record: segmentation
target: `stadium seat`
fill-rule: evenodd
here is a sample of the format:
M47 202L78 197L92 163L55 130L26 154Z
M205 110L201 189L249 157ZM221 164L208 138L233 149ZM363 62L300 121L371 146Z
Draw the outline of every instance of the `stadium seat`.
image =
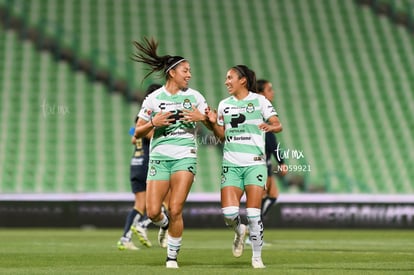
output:
M18 0L12 1L0 0L0 4L6 5L14 14L25 18L29 25L40 27L43 32L57 39L63 46L72 48L79 56L90 59L101 68L107 68L115 76L123 78L142 91L150 82L162 82L163 78L151 77L142 82L144 67L130 60L133 49L131 41L141 40L143 36L152 36L160 40L160 52L182 55L190 60L193 74L190 86L203 92L211 105L216 108L219 101L228 95L223 83L226 71L231 66L244 63L253 68L259 78L266 78L272 81L277 92L274 102L285 130L276 136L284 149L304 151L305 159L287 159L288 164L306 163L312 167L312 173L303 173L310 184L323 186L331 193L413 193L413 157L408 148L413 148L412 93L414 86L414 39L407 30L374 13L368 7L356 5L355 1L292 1L286 0L253 2L245 0L233 2L219 0L203 1L180 0L167 2L161 0L147 1L125 1L121 6L113 0L57 1L31 0L29 6ZM55 62L49 54L35 51L30 43L19 40L14 33L0 29L0 60L0 82L3 86L1 99L1 130L8 133L0 136L7 149L28 130L33 133L33 146L18 147L13 161L10 151L1 160L13 164L3 169L0 191L19 192L61 192L68 190L75 192L128 192L128 166L132 148L126 134L139 108L108 92L99 84L89 82L86 76L71 70L69 65ZM215 192L219 191L220 153L214 146L201 145L196 182L192 192ZM20 175L27 165L16 169L24 151L29 150L38 164L28 175ZM43 118L40 106L44 100L53 107L68 107L70 112L67 116L55 114ZM408 0L383 0L392 4L396 10L413 12ZM63 176L56 174L39 175L44 163L53 168L60 167ZM32 171L39 187L26 180ZM56 151L65 153L63 158L56 158ZM10 187L10 181L16 181L16 187Z

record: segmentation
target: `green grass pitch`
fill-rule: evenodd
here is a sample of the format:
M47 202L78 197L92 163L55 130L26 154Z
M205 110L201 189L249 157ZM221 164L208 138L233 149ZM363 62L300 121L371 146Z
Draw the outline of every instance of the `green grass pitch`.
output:
M414 230L275 230L265 229L265 241L268 245L264 246L262 258L267 268L263 270L255 270L250 266L251 248L246 245L243 257L235 258L231 254L232 231L227 229L219 230L215 229L207 230L184 229L183 244L179 257L180 270L167 270L164 266L166 251L156 244L157 229L149 229L149 235L154 247L146 248L139 245L138 240L134 239L136 245L141 249L137 251L117 251L116 244L123 230L109 229L84 230L76 229L0 229L0 274L197 274L357 274L414 274Z

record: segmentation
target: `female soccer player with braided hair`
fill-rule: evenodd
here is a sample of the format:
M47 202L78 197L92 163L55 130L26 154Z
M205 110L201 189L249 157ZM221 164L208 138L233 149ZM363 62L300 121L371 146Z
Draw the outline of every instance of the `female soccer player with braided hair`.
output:
M263 224L261 220L261 206L263 191L267 178L267 172L265 150L265 132L280 132L282 127L275 110L269 101L263 96L256 93L256 79L254 71L243 65L238 65L231 68L227 72L225 84L231 96L223 100L219 104L217 113L213 111L208 112L209 119L212 124L215 135L224 141L221 187L221 201L225 224L235 231L235 237L233 243L233 255L238 258L242 255L244 247L244 240L247 230L246 226L240 223L239 207L242 196L246 192L246 208L249 232L253 250L252 261L253 268L265 268L261 256L263 241Z
M169 55L159 56L157 52L158 43L154 40L145 38L143 42L134 42L137 52L133 57L135 61L149 65L150 71L145 77L155 72L160 72L165 76L166 82L163 86L146 97L139 113L134 135L138 138L142 137L154 130L150 147L150 158L147 177L146 206L147 214L154 224L160 226L158 241L162 243L167 236L167 251L166 268L178 268L177 256L181 247L183 228L182 210L196 173L196 122L201 122L210 127L210 123L205 113L208 108L206 101L201 93L188 87L191 74L189 61L182 57ZM168 216L164 215L161 210L162 203L169 189L170 195Z

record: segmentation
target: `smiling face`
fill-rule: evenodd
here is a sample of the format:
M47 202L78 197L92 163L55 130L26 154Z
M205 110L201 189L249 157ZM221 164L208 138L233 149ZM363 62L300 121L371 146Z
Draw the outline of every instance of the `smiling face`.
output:
M224 83L227 88L228 92L232 95L236 96L242 92L247 91L246 84L246 78L244 77L240 77L236 70L232 68L227 73L225 83Z
M188 61L183 61L178 64L174 69L172 69L168 72L170 76L169 80L174 82L177 87L181 90L189 88L188 87L189 81L191 78L191 70L190 65Z

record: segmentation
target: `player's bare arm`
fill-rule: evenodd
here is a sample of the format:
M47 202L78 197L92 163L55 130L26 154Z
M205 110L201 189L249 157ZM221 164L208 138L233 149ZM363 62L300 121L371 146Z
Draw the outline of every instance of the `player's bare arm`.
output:
M282 131L282 125L278 117L277 116L273 116L269 118L268 123L263 123L258 126L259 128L260 129L266 132L270 132L277 133Z
M224 126L221 126L217 124L217 112L216 110L210 111L212 110L207 110L207 115L209 122L216 137L217 137L222 141L224 141L225 133Z
M137 138L143 137L149 134L153 129L154 128L166 126L170 125L174 120L174 118L168 118L173 114L170 112L162 112L158 113L149 121L139 118L136 124L134 136Z

